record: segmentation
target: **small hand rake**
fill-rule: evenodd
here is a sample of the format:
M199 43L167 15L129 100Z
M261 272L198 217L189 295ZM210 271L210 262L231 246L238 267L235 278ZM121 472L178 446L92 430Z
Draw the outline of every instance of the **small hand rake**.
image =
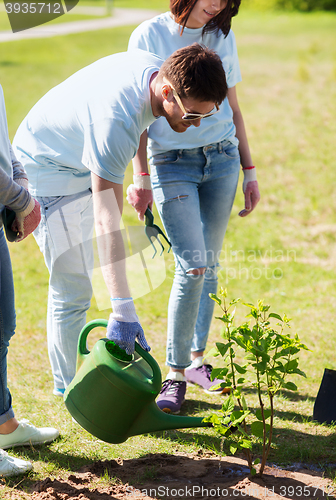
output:
M160 254L161 256L164 250L164 247L158 236L161 235L169 245L168 254L172 246L170 242L167 238L163 232L154 222L154 218L153 214L148 207L145 214L145 232L154 249L154 253L152 257L153 259L157 252L156 248L154 244L155 240L157 241L161 248L161 252Z

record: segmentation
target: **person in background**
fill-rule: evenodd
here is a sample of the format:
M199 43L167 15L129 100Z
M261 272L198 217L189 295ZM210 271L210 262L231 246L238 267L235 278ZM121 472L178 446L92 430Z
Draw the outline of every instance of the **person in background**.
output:
M102 272L111 299L113 312L110 316L107 331L107 338L114 341L129 353L133 352L136 339L144 349L149 350L130 292L126 278L124 245L119 228L123 205L123 180L126 167L138 150L141 133L161 115L176 132L184 132L192 125L199 126L202 117L211 114L225 98L227 89L222 61L216 53L198 44L174 52L165 61L147 51L137 50L112 55L99 60L78 72L48 92L31 110L21 124L14 139L15 152L28 174L30 192L36 196L42 207L42 220L34 235L43 255L50 274L47 328L49 354L54 380L54 394L62 396L75 375L78 337L86 322L86 312L90 306L92 293L91 276L94 265L92 237L95 222L97 242ZM172 98L171 84L184 100L185 111Z
M0 375L0 476L7 476L19 474L31 470L33 466L29 461L25 461L9 455L2 450L16 446L33 445L51 442L58 437L59 431L53 428L36 428L26 420L18 421L14 415L11 394L7 386L7 355L10 338L15 334L16 321L13 276L10 257L1 218L0 223ZM26 174L22 166L16 159L9 140L3 91L0 85L0 213L7 207L15 212L16 216L10 228L17 233L17 241L21 241L35 230L41 219L39 203L27 192L28 182Z
M242 115L238 104L236 85L241 79L235 38L231 28L231 20L238 12L241 0L170 0L170 11L146 21L136 28L129 40L129 51L139 47L166 59L175 50L196 42L215 50L220 56L225 70L228 87L227 97L220 106L217 113L207 118L196 128L189 128L181 139L161 118L153 123L141 137L139 150L133 161L134 172L133 183L128 189L128 201L135 207L141 220L147 207L153 203L151 184L153 189L155 202L174 252L175 264L175 274L168 305L167 352L166 363L170 368L157 401L158 407L167 412L178 413L185 398L187 382L199 385L207 392L226 392L218 385L221 381L216 379L211 381L212 366L203 358L213 314L214 303L209 297L209 293L216 293L218 280L217 276L218 260L235 196L241 163L244 172L243 190L245 198L245 208L238 213L242 217L248 216L255 208L260 198L255 166L252 161ZM170 86L169 98L183 106L185 100ZM147 138L149 161L151 170L149 179L146 150ZM139 189L140 182L148 189Z

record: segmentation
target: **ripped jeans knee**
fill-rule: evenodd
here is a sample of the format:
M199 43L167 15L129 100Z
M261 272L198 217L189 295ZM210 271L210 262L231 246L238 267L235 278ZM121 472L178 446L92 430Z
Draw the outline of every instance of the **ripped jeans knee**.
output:
M199 268L194 268L190 269L185 273L190 275L197 276L204 275L206 272L206 267L203 267Z

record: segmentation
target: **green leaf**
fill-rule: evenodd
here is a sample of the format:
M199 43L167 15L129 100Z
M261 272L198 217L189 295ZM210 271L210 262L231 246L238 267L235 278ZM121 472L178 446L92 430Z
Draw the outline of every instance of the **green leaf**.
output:
M246 359L249 361L256 361L256 357L253 353L249 353L243 358Z
M233 456L236 452L238 448L238 445L234 444L231 444L230 447L230 451Z
M213 386L212 385L210 389L209 387L210 394L213 391L215 394L215 391L221 388L224 389L226 387L227 387L231 388L231 384L229 383L225 383L221 382L223 383L219 383Z
M260 463L260 459L258 458L257 458L253 461L253 465L258 465Z
M249 315L246 316L249 317L253 317L254 319L258 319L258 311L255 309L253 309Z
M293 370L293 373L297 374L306 378L306 376L305 372L302 371L298 369L294 369L296 370Z
M205 357L218 357L220 353L219 353L217 348L216 347L212 347L214 348L211 348L209 352L208 351Z
M227 324L231 322L230 321L226 316L218 317L216 315L215 319L221 320L223 322Z
M233 411L231 415L231 421L236 425L237 425L245 420L245 418L251 413L248 411L243 411L245 412L239 411Z
M240 399L241 397L241 392L240 388L236 388L236 389L232 391L232 395L237 399Z
M271 359L269 355L267 353L263 352L261 354L262 361L266 363L269 363L270 359Z
M257 472L255 468L252 467L250 471L252 476L256 475Z
M298 360L296 359L292 359L284 365L285 370L288 372L292 371L292 370L297 368L298 366Z
M244 396L243 395L241 399L242 403L242 406L244 411L248 411L248 406L246 400Z
M231 313L230 312L227 316L231 323L233 322L236 310L236 308L234 308L234 309Z
M270 417L272 413L271 410L265 409L264 410L264 417L266 421L269 417ZM262 421L262 413L260 407L256 412L256 418L260 421Z
M257 310L255 306L254 305L250 303L242 302L242 304L250 308L251 309Z
M229 398L226 399L222 405L222 411L225 413L231 412L230 413L234 410L234 403L233 398L230 394Z
M215 431L222 436L227 436L225 435L229 433L229 429L228 427L224 427L221 423L221 425L214 425Z
M252 366L256 368L259 372L264 373L266 371L267 363L265 361L261 361L261 362L253 364Z
M240 347L245 350L247 349L247 345L250 343L249 338L246 338L242 335L237 336L233 335L231 335L231 339Z
M275 359L277 359L281 357L287 357L290 353L290 349L288 348L284 348L275 355Z
M256 421L251 424L251 433L257 437L262 438L263 436L264 428L263 423L259 421ZM266 429L265 430L268 434L270 427L267 423L266 425Z
M216 294L210 293L209 292L209 297L213 300L219 305L221 305L222 301L221 300Z
M222 357L224 357L228 350L233 344L233 342L223 343L218 342L217 344L216 342L216 346Z
M221 379L225 378L228 372L228 368L213 368L211 374L211 378L212 382L215 378Z
M245 370L247 369L235 363L232 364L234 365L236 369L239 374L245 374L247 370Z
M287 389L291 391L295 391L297 390L297 386L292 382L287 382L282 385L282 389L283 388Z
M215 425L221 425L221 420L218 414L213 414L209 416L204 418L203 421L206 422L210 422L214 424Z
M279 315L275 313L270 313L268 317L271 318L269 317L275 318L281 321L282 322L283 320L280 315Z
M239 443L241 448L248 449L252 450L252 441L245 439L244 439Z
M292 347L291 346L290 351L291 356L292 356L300 352L300 348L298 347Z

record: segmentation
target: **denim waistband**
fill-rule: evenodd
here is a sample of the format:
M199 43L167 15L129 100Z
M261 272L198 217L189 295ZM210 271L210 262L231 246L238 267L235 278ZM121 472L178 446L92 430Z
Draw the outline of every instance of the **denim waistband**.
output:
M224 140L217 143L213 143L198 147L194 148L182 149L172 150L156 154L152 158L166 154L170 152L170 153L174 152L180 156L185 152L189 153L190 154L196 154L206 152L212 150L216 150L220 153L221 152L229 146L235 146L235 144L228 140Z

